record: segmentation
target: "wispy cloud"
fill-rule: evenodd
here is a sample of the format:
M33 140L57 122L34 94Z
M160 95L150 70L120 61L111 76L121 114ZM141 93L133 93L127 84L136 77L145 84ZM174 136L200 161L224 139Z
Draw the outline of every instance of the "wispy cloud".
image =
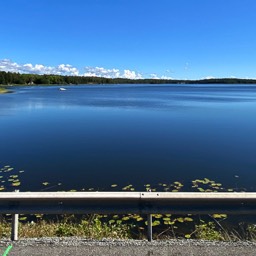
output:
M190 65L187 61L184 68L184 70L188 71L190 69Z
M215 79L215 77L213 76L205 76L207 77L203 77L200 79L204 80L207 79L205 80L210 79Z
M167 79L165 80L169 79L168 80L174 79L172 77L163 75L161 76L156 75L158 74L153 73L151 75L150 73L150 78L153 79Z

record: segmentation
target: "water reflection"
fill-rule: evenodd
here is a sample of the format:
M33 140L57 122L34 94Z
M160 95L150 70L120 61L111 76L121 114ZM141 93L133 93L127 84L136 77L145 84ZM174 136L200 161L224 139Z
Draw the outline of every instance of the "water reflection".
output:
M28 190L38 189L38 184L43 181L56 182L61 182L69 188L80 187L106 187L113 183L124 184L131 183L138 186L148 183L169 182L180 180L185 183L195 178L209 177L234 186L237 181L235 175L239 176L239 183L254 191L255 187L253 180L256 166L255 154L256 148L256 140L255 136L256 124L255 116L256 112L256 86L218 86L214 87L198 86L153 86L123 85L121 86L69 86L66 91L61 92L58 87L25 87L19 88L12 94L0 95L0 125L1 129L0 140L0 164L10 164L18 168L26 170L24 177Z

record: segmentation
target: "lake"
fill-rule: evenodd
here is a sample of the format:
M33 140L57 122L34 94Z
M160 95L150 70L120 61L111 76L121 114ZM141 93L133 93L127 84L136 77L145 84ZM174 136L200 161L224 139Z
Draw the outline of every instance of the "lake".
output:
M220 182L226 187L245 188L249 191L256 191L256 85L122 85L74 85L65 87L67 91L60 91L58 86L38 86L12 87L13 93L0 95L0 166L10 165L16 170L25 170L21 177L22 185L21 190L44 190L42 183L48 181L53 188L60 190L90 188L109 190L112 184L118 184L116 191L129 184L133 184L139 191L146 184L170 183L176 181L187 184L194 179L208 178Z

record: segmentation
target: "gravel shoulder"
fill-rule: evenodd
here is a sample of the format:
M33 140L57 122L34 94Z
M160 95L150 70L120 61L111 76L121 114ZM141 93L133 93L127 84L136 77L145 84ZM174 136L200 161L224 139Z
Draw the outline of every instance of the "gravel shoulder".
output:
M219 255L223 256L238 255L256 255L256 243L252 242L215 242L196 240L179 240L157 241L150 242L138 240L112 240L106 239L99 241L83 239L84 238L71 237L73 238L47 238L25 239L21 239L17 242L13 242L9 240L0 240L0 254L1 256L10 244L12 247L7 256L17 255L22 256L32 256L54 255L58 256L63 255L78 255L95 256L102 255L106 256L110 255L119 256L129 256L133 255L146 256L158 256L181 255L189 256L194 255L200 256L201 255Z

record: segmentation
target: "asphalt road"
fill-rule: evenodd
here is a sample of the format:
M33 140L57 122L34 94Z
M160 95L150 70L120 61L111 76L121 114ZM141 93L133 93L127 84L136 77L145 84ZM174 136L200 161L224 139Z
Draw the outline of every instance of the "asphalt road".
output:
M150 243L146 241L128 240L121 240L116 241L112 240L108 240L96 241L79 238L42 238L38 239L23 239L16 242L12 242L9 240L4 240L0 241L0 253L2 256L10 244L12 247L7 255L10 256L43 256L47 255L52 256L80 255L93 256L97 256L102 255L106 256L110 255L117 256L131 256L135 255L142 256L163 256L180 255L189 256L194 255L198 256L215 255L227 256L256 255L256 243L248 242L210 242L194 240L179 240L157 241Z

